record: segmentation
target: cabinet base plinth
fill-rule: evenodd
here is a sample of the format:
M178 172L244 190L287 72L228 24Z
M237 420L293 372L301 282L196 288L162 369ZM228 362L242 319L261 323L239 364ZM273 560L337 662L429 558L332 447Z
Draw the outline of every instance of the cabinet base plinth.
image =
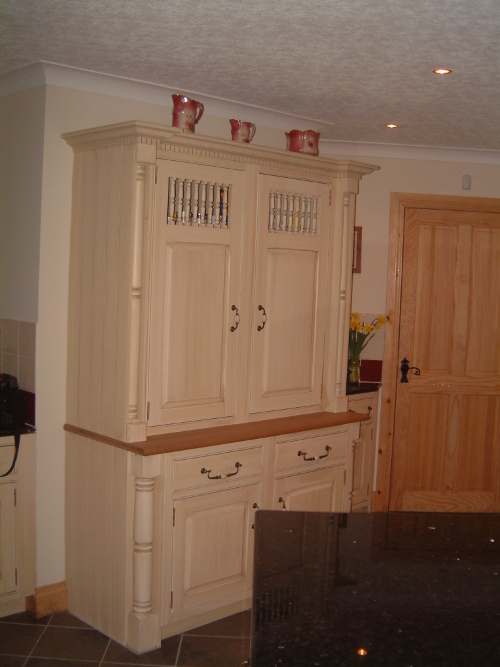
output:
M128 619L127 647L132 650L140 654L160 647L161 641L158 617L156 614L150 614L140 617L131 612Z

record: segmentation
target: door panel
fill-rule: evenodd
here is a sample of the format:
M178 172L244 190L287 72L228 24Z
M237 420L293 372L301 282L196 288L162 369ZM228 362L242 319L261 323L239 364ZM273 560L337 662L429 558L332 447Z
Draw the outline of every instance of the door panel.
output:
M407 358L421 372L409 371L407 384L397 382L394 437L389 507L393 510L496 511L500 509L500 370L499 362L500 330L500 214L423 209L408 209L405 216L399 347L399 359Z
M255 276L254 317L252 336L251 389L250 412L257 412L320 405L326 309L326 277L330 207L329 200L330 188L325 184L260 174L259 179L257 245Z
M344 481L345 465L339 465L320 470L312 471L279 479L275 483L275 509L286 509L290 511L337 512L344 511L343 505L344 491ZM282 507L285 502L285 508Z
M149 378L150 426L232 416L235 411L239 330L235 326L235 307L239 306L240 286L240 265L243 186L241 174L233 170L159 160L155 205L153 252L151 327Z

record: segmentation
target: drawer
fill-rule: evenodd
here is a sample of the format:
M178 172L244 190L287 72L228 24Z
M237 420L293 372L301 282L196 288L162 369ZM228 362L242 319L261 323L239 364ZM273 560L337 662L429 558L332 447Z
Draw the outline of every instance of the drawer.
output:
M280 470L289 468L304 467L313 465L319 462L326 463L331 460L347 457L348 438L347 431L343 431L332 434L314 436L306 438L282 442L277 443L276 460L276 469Z
M367 398L352 400L348 400L348 410L364 414L368 414L373 416L374 402L375 399L373 397Z
M255 447L235 450L227 452L220 452L183 459L179 459L174 462L174 491L196 487L214 486L256 476L262 474L263 466L263 447Z

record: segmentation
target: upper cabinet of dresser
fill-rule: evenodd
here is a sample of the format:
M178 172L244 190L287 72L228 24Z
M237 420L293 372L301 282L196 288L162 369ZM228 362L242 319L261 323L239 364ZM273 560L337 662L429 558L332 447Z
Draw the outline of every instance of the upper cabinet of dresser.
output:
M63 135L75 151L74 169L69 313L68 422L77 427L129 442L142 440L149 434L296 414L316 409L346 410L345 373L355 200L360 178L377 167L355 162L343 162L182 133L175 128L132 122Z

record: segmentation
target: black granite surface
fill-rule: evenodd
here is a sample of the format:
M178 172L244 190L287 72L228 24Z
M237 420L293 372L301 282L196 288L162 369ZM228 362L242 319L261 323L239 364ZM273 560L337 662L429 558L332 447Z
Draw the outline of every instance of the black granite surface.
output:
M255 540L254 594L252 616L252 667L328 667L336 665L375 667L480 667L500 666L500 514L407 513L341 514L271 511L260 511L256 513Z
M354 385L348 385L346 389L346 395L353 395L372 392L376 391L382 386L381 383L363 382L358 383L360 384Z

